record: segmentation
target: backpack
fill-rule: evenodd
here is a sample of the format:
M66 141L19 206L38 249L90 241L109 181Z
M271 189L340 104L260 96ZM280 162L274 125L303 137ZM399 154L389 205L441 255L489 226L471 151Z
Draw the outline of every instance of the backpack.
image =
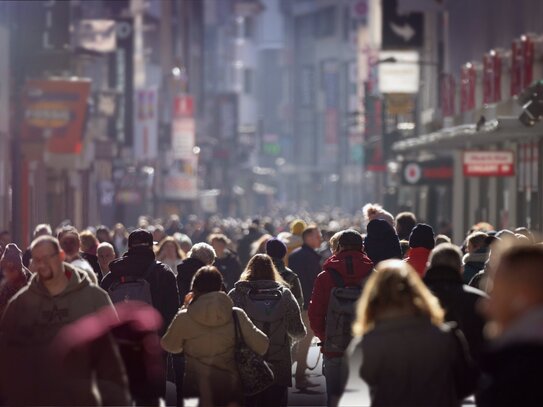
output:
M269 337L269 346L267 354L265 356L265 360L281 359L281 351L286 347L290 347L286 326L284 319L285 315L285 309L282 303L283 299L283 287L277 287L273 288L252 288L246 296L244 304L244 310L253 323Z
M116 279L111 285L108 290L108 293L113 303L116 303L132 301L140 301L152 306L153 304L150 285L147 279L155 267L155 261L153 261L142 276L122 276Z
M323 349L326 352L330 352L343 353L352 339L352 324L355 318L355 305L361 294L362 290L363 282L359 285L346 287L343 279L340 273L333 269L327 269L327 271L334 281L336 286L331 290L326 319L325 338ZM352 262L350 268L348 263L348 269L352 270Z

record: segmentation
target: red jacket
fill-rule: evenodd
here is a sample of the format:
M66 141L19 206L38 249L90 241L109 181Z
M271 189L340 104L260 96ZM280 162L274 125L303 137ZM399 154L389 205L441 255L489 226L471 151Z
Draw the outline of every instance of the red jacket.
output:
M408 253L408 257L404 260L414 268L421 278L425 276L426 270L426 266L431 250L423 247L418 247L414 248L411 248Z
M326 318L330 295L331 290L336 286L333 279L326 270L333 269L340 273L346 286L361 284L359 283L373 271L373 263L364 252L354 251L345 251L332 256L324 263L322 272L316 278L314 285L308 310L308 315L311 328L319 339L324 343L325 337ZM350 275L347 269L347 260L348 256L352 258L353 269Z

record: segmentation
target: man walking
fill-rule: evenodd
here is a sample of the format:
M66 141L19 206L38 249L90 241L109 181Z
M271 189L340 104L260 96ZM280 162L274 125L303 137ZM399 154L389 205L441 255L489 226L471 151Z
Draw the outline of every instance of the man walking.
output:
M35 273L28 286L24 288L9 302L0 325L0 396L6 405L15 406L42 405L128 405L129 399L127 379L119 352L112 338L108 335L90 352L76 352L65 365L60 365L59 361L53 359L52 347L54 340L61 329L85 316L92 314L105 307L113 307L107 293L89 281L84 272L64 262L66 254L61 250L58 240L51 236L41 236L31 244L32 258L31 270Z
M161 315L163 322L158 334L162 337L179 308L179 299L175 275L167 265L155 260L155 255L153 249L153 237L149 231L142 229L137 229L128 236L128 251L121 257L113 261L109 265L110 272L102 279L101 286L112 295L114 284L118 284L124 281L139 279L144 280L148 283L150 294L150 303ZM161 383L156 390L155 399L150 396L146 396L150 402L157 403L159 397L165 398L166 374L164 369L163 377L156 381ZM163 359L166 361L166 354Z
M320 247L322 239L321 233L319 229L316 225L310 225L304 231L302 235L303 243L301 247L292 252L288 259L289 267L297 274L301 284L304 301L302 313L302 317L304 324L307 328L307 334L304 339L297 344L296 357L297 364L295 377L296 381L296 388L303 389L315 385L307 380L305 372L307 368L307 356L314 334L310 327L308 315L308 308L314 283L317 276L321 271L320 256L316 250Z

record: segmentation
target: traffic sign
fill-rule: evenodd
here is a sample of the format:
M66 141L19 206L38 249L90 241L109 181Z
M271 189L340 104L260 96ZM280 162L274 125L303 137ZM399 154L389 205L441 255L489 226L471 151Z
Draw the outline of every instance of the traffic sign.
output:
M424 19L422 13L399 14L398 9L398 0L383 0L382 4L383 10L382 33L382 49L399 49L418 48L423 46L423 25Z

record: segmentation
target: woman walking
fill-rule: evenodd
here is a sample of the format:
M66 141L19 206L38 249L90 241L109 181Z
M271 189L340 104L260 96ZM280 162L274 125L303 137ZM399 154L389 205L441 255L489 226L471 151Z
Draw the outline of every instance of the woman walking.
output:
M407 264L399 260L390 260L379 264L365 286L357 308L357 314L353 329L355 337L350 347L349 358L350 375L348 388L353 390L353 379L361 378L370 388L371 406L459 406L463 398L472 392L476 384L474 368L470 361L465 341L461 333L443 324L444 312L438 301L424 285L415 271Z
M293 340L302 339L306 334L306 329L301 318L300 309L296 300L286 284L277 271L270 256L263 254L257 254L251 259L234 288L228 293L236 306L243 308L253 323L269 337L270 347L264 358L270 364L275 378L274 384L262 392L245 399L246 406L287 406L288 387L292 386L291 361L291 345Z
M234 307L229 297L221 290L223 283L221 274L214 266L206 266L198 270L193 279L188 304L175 317L161 341L162 348L174 354L184 352L186 363L183 390L184 397L199 397L199 406L223 406L232 403L242 404L243 400L241 383L234 358L235 332L233 313L236 314L244 341L256 353L263 355L268 350L268 340L265 334L255 327L243 310Z

